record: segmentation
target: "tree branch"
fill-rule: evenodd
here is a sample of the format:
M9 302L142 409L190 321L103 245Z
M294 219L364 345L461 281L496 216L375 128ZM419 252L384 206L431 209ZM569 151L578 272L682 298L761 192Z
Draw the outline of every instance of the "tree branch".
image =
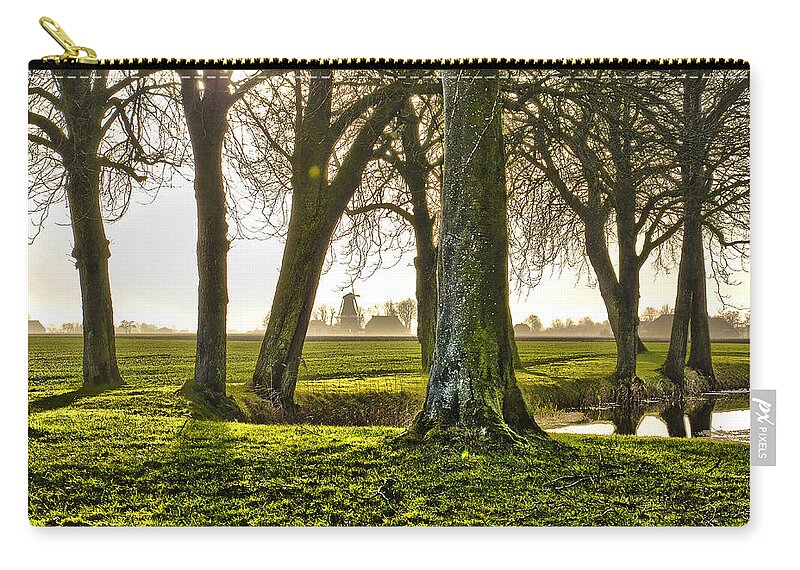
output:
M68 139L54 122L48 118L36 113L28 111L28 123L43 131L51 141L53 150L61 154L66 147Z
M147 176L142 174L138 174L132 166L114 161L106 157L99 157L99 165L102 167L114 169L129 176L138 182L141 183L146 182Z
M413 223L413 215L406 210L394 204L388 203L376 203L352 209L348 208L345 208L345 212L348 216L352 217L356 215L382 209L395 213L410 223Z

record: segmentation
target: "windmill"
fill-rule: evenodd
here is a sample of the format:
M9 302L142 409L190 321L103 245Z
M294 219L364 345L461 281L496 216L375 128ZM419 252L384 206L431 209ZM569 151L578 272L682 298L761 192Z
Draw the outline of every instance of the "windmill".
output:
M352 334L361 330L361 318L356 295L352 292L346 294L342 300L338 317L338 323L341 330L348 334Z

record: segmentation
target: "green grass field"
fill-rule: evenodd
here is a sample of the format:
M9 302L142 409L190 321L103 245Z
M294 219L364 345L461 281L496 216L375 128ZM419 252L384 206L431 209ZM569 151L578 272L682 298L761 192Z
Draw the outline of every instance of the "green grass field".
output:
M91 393L80 390L81 339L69 337L29 337L29 518L33 525L553 525L741 525L749 517L749 449L745 444L616 436L600 437L556 435L553 442L495 450L465 436L457 445L417 445L396 440L402 428L312 425L333 416L341 423L401 425L417 411L424 393L425 378L417 372L420 353L416 342L313 342L306 345L297 398L309 421L302 425L259 425L190 419L186 402L175 393L193 369L194 343L191 339L118 338L118 355L125 386ZM595 397L604 377L614 369L614 346L604 342L521 342L520 351L529 372L518 374L526 396L537 410L569 406ZM724 388L746 387L749 379L749 345L722 344L714 346L715 364ZM229 390L244 405L249 401L245 387L260 345L254 341L229 342ZM657 372L667 345L648 342L652 352L640 357L640 374L654 390L660 383ZM333 401L341 408L324 410Z

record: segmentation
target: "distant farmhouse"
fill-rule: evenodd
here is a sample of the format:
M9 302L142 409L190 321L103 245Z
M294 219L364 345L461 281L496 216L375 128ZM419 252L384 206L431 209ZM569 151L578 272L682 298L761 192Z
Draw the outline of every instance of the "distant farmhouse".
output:
M639 329L640 335L643 339L666 340L670 338L674 315L670 314L660 316L651 322L641 322ZM725 320L719 317L709 317L710 338L715 339L722 340L729 339L740 338L740 334L738 330Z
M384 316L378 315L372 317L370 321L365 326L364 330L367 335L376 336L409 336L409 332L396 315L386 315Z
M307 333L308 336L320 336L327 335L331 334L331 327L321 320L317 319L314 319L309 322Z
M527 324L521 323L513 326L515 337L519 338L533 335L532 334L532 329Z
M44 334L47 332L44 326L40 322L39 320L32 320L28 319L28 334Z

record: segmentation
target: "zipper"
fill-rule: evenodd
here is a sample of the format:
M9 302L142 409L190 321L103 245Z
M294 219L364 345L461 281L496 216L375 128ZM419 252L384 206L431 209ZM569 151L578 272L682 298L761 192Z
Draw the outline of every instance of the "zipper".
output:
M198 59L158 58L122 58L100 59L93 49L75 44L58 23L47 17L41 17L39 23L64 50L64 54L47 56L30 62L30 69L62 68L123 69L151 68L178 69L445 69L460 68L545 69L662 69L749 69L749 63L745 59L723 58L660 58L656 59L602 58L555 59L474 58L416 59L373 58L296 59L284 58L236 58Z
M60 55L43 56L42 61L58 63L66 63L95 64L99 63L96 52L92 49L75 44L59 24L52 19L46 16L39 19L39 23L52 38L64 49L64 53Z

